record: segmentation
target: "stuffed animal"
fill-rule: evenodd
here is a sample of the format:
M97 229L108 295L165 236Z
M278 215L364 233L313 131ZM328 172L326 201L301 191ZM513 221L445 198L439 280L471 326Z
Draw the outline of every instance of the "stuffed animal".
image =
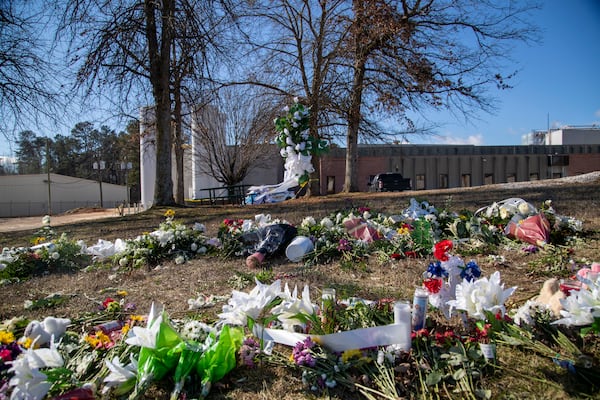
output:
M53 336L56 341L65 334L67 327L71 324L71 320L64 318L46 317L42 322L35 320L31 321L27 326L24 333L24 339L31 339L36 347L42 346L50 343Z

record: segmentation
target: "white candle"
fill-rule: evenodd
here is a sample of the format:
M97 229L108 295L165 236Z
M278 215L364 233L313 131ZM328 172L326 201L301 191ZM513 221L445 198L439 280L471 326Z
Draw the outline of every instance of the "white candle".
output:
M411 347L411 308L409 303L405 301L399 301L394 304L394 324L402 326L402 332L396 343L400 350L405 351L410 351Z

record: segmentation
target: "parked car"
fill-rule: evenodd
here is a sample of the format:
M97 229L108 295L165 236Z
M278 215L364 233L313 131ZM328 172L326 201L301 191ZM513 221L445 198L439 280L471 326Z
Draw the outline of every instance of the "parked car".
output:
M245 200L245 204L257 204L276 203L296 198L299 194L301 188L296 183L290 186L290 183L284 182L279 184L273 185L253 186L249 188Z
M407 178L403 178L402 174L398 173L382 173L375 176L370 184L370 191L378 192L412 190L412 185L411 180Z

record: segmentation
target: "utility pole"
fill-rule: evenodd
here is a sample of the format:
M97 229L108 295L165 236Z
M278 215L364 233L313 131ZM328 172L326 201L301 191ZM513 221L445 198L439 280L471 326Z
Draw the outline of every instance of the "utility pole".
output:
M101 161L97 162L93 162L93 169L97 170L98 172L98 179L100 195L100 208L104 208L103 204L103 200L102 179L102 172L105 168L105 161Z
M49 148L50 150L49 141L50 140L47 136L46 141L46 169L47 173L48 193L48 215L52 215L52 207L51 188L50 167L50 153Z

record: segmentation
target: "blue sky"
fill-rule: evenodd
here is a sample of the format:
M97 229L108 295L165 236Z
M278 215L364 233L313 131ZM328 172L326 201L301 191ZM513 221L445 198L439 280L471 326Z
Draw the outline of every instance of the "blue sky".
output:
M465 123L445 114L427 116L443 125L436 131L443 137L416 138L413 143L447 143L489 145L521 145L521 136L534 130L565 126L600 125L600 0L543 0L543 9L537 12L539 19L537 23L541 30L543 43L517 47L513 58L519 61L519 72L514 81L512 89L493 93L499 100L497 114L491 115L482 113L477 115L478 120Z
M523 45L516 48L513 58L520 63L514 67L520 71L512 83L513 89L492 93L498 99L497 112L493 115L483 113L477 114L468 123L447 114L428 114L429 119L440 125L436 132L441 136L432 137L408 138L412 143L445 143L485 145L520 145L522 135L538 129L543 129L568 125L573 126L600 124L600 0L542 0L543 9L536 13L539 19L537 23L542 32L542 43L529 46ZM10 148L5 138L0 135L0 155L10 155ZM61 134L68 135L72 126L65 128Z

